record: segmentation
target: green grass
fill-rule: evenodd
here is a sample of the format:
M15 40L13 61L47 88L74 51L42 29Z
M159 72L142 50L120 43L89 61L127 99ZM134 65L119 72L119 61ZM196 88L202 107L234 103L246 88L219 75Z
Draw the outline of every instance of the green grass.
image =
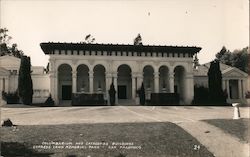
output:
M19 126L15 129L5 127L1 127L1 144L2 155L11 157L12 156L55 156L61 157L66 156L70 157L77 156L106 157L167 157L212 157L213 155L193 137L181 128L173 123L163 122L157 123L124 123L88 124L55 125L24 126ZM128 142L133 143L134 146L141 146L141 149L120 149L119 146L115 149L110 149L106 146L95 149L32 149L32 145L40 145L43 141L48 142L52 141L69 142L75 143L76 142L100 142L108 142L110 146L112 142ZM194 149L195 145L200 147L200 149Z
M250 126L250 119L245 118L243 119L234 120L230 119L220 119L204 120L204 121L221 129L225 132L230 134L238 138L242 141L248 142L249 144L250 136L249 132Z

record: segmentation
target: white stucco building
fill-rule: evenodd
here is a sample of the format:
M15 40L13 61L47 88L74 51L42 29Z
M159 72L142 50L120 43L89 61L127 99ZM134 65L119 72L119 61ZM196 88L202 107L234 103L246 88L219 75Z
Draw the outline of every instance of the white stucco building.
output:
M141 87L142 82L144 82L146 93L146 98L150 99L150 93L159 93L163 92L174 93L179 93L181 104L190 104L193 98L194 93L193 86L193 55L199 52L201 48L197 47L158 46L130 45L95 44L94 44L74 43L41 43L41 47L45 54L50 56L49 62L50 66L50 91L54 100L58 105L61 101L70 99L71 93L83 92L94 93L101 90L108 99L108 91L112 80L117 91L116 95L117 105L124 99L134 101L136 97L136 90Z

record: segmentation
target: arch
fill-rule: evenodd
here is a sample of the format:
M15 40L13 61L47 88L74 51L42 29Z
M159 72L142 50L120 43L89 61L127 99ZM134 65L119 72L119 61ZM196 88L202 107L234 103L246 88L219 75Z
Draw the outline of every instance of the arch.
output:
M179 94L180 98L180 103L183 103L185 100L186 95L185 94L186 86L185 81L186 71L184 66L179 65L175 67L174 70L174 92Z
M89 68L88 66L84 64L79 64L81 65L78 65L76 70L77 72L77 92L89 92Z
M173 66L174 71L176 67L180 67L184 68L185 72L186 72L189 70L187 69L188 65L184 63L178 63Z
M72 67L68 64L60 64L58 67L58 87L59 95L58 93L59 99L60 100L71 100L72 88Z
M160 92L166 93L164 92L170 92L170 84L169 75L170 71L168 67L165 65L163 65L159 67L159 82L160 86L159 84Z
M104 66L102 64L98 64L94 66L93 71L94 72L93 75L94 88L94 92L102 92L106 91L106 83L105 74L106 70Z
M117 79L118 95L118 99L131 99L132 97L132 70L129 65L125 64L123 64L119 66L117 70Z
M155 62L150 63L152 62L147 62L143 64L142 67L143 67L142 70L144 70L144 68L149 66L149 67L153 68L153 71L157 71L157 66L153 63Z
M99 66L103 66L106 72L107 70L108 72L108 67L107 62L103 61L95 61L95 63L93 65L93 71L94 69L97 65Z
M143 80L145 88L146 99L148 100L151 99L151 93L154 92L155 85L154 84L154 70L153 66L149 65L145 65L147 66L144 66L143 71Z

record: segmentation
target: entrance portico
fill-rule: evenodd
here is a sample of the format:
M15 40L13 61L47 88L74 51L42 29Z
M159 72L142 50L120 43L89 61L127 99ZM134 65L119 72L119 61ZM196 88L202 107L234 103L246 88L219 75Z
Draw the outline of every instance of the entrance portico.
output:
M193 98L193 55L199 52L201 48L195 47L184 47L162 46L144 46L99 44L69 43L42 43L41 47L45 54L50 56L49 62L50 66L50 81L51 89L50 93L57 104L64 99L61 92L65 91L69 92L70 85L73 93L83 92L88 93L103 93L106 100L108 101L108 91L113 81L116 91L117 104L119 104L119 99L130 99L134 100L136 97L136 92L141 86L142 82L144 82L146 95L146 99L150 99L151 93L179 93L180 97L180 102L184 104L190 104Z

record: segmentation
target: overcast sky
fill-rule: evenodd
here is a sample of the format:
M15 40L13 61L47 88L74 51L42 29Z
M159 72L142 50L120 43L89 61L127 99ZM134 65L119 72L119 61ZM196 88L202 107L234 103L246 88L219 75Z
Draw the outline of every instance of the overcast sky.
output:
M144 45L165 45L194 46L203 47L198 57L201 63L205 63L211 61L224 44L229 50L240 49L249 45L249 0L92 0L94 1L86 0L1 0L0 12L1 18L1 28L6 27L9 31L9 35L14 38L10 42L18 44L19 49L23 50L25 54L31 56L32 65L46 65L49 57L45 56L39 45L42 42L82 42L87 34L93 35L96 39L96 43L133 44L133 40L140 32Z

